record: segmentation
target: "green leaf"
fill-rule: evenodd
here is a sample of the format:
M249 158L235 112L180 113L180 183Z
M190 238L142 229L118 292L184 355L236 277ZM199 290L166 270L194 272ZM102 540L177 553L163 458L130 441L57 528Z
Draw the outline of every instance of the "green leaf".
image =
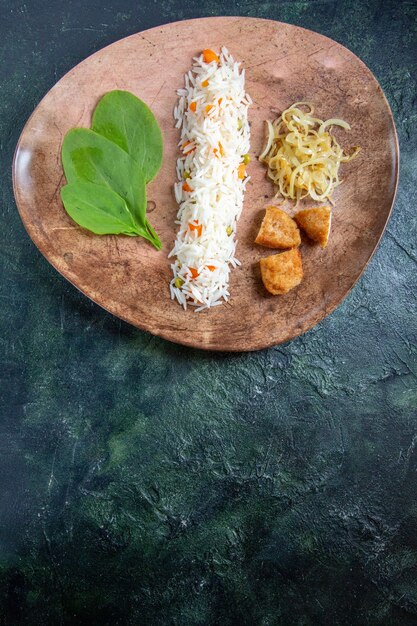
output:
M82 227L98 235L113 234L122 234L130 236L141 236L150 241L158 250L163 247L157 235L146 219L145 225L137 224L125 200L110 188L80 180L68 184L61 188L61 197L66 211L73 220Z
M131 156L138 164L142 170L147 182L153 179L161 167L163 152L163 142L161 130L155 117L150 108L142 101L131 93L126 91L115 90L104 95L98 104L93 115L92 126L93 130L116 144Z
M149 108L132 94L121 91L114 91L106 95L99 104L94 117L100 132L83 128L71 129L65 137L62 148L62 161L68 185L62 189L62 197L66 210L77 223L97 234L114 234L141 235L150 241L159 250L163 245L146 217L146 181L156 175L162 163L162 135L156 120Z
M109 188L124 199L136 222L144 226L146 222L146 189L144 176L137 164L128 154L111 141L89 129L81 128L76 128L69 131L65 136L62 149L62 158L65 175L68 183L83 181Z
M144 233L144 228L137 225L125 200L110 188L83 181L77 181L68 184L61 189L61 197L65 208L70 217L81 226L96 234L138 234L138 227L141 231L140 235Z

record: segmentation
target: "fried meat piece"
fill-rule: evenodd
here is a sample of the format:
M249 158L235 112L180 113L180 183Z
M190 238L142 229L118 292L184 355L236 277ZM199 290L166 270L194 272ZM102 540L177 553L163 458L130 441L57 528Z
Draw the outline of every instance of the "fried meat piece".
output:
M331 224L331 208L324 206L320 207L309 208L299 211L295 216L295 220L297 223L313 241L319 243L322 248L325 248L327 244L329 236Z
M301 242L300 233L296 223L290 216L281 209L275 206L268 206L258 234L255 243L271 248L284 249L291 248L299 246Z
M300 251L297 249L292 249L285 252L263 258L260 260L261 274L264 285L269 292L274 295L284 294L300 284L303 276L303 272Z

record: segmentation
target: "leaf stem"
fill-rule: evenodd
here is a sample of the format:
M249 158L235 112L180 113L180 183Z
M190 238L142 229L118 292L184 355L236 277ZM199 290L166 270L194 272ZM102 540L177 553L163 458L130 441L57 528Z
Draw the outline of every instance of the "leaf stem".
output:
M161 250L162 248L162 243L159 238L157 234L153 228L148 220L146 220L146 227L151 236L151 238L149 239L157 250Z

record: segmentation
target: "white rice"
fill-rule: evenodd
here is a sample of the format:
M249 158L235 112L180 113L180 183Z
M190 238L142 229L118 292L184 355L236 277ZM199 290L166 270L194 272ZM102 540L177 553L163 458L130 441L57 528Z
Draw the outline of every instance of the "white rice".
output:
M245 93L245 73L234 60L226 48L222 48L219 65L215 62L205 63L202 55L194 60L193 68L185 76L185 88L178 90L179 100L174 110L175 126L181 130L180 149L183 155L177 161L177 182L174 189L179 208L176 222L179 228L174 247L169 256L176 258L172 266L174 276L170 284L171 298L176 299L186 309L188 304L196 307L197 312L220 304L229 298L228 284L230 268L241 264L235 257L236 241L235 237L236 225L242 210L244 193L249 177L239 180L238 169L244 155L249 152L250 131L248 121L248 108L252 101L249 95ZM190 104L196 102L196 112L190 110ZM186 182L192 190L188 191L182 188ZM203 82L208 80L208 86L202 87ZM206 112L208 104L214 108Z

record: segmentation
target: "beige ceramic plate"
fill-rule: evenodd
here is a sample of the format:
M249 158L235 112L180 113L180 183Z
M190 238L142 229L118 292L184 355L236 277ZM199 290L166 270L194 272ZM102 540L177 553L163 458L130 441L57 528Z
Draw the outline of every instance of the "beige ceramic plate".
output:
M27 122L16 149L13 176L17 206L30 237L53 266L84 293L107 310L138 327L175 342L205 349L243 351L258 349L286 341L311 328L339 304L359 278L376 247L387 222L394 199L398 174L398 145L392 115L381 88L367 67L350 51L324 36L287 24L252 18L217 17L173 23L130 36L101 50L75 67L50 90ZM246 194L243 214L239 222L237 254L243 265L231 273L230 303L196 315L193 310L184 312L169 296L168 285L172 274L167 256L176 235L175 219L177 208L173 195L178 133L173 127L172 111L176 100L176 89L182 86L184 73L190 68L192 57L206 47L218 50L224 44L246 69L247 89L255 102L250 110L252 158L248 171L252 178ZM263 120L271 117L273 109L281 110L299 99L311 101L322 118L341 117L350 122L353 130L338 136L344 145L362 145L361 156L343 168L344 183L337 191L330 242L326 250L304 243L302 249L305 276L301 286L284 296L272 297L263 290L259 274L259 259L272 252L253 245L265 206L273 197L273 189L256 157L260 153L264 135ZM97 237L81 229L64 213L59 192L64 181L60 157L61 142L66 131L73 126L89 126L93 109L103 93L116 88L130 90L151 106L163 130L165 143L163 168L148 190L150 218L165 247L159 253L142 239L117 236Z

